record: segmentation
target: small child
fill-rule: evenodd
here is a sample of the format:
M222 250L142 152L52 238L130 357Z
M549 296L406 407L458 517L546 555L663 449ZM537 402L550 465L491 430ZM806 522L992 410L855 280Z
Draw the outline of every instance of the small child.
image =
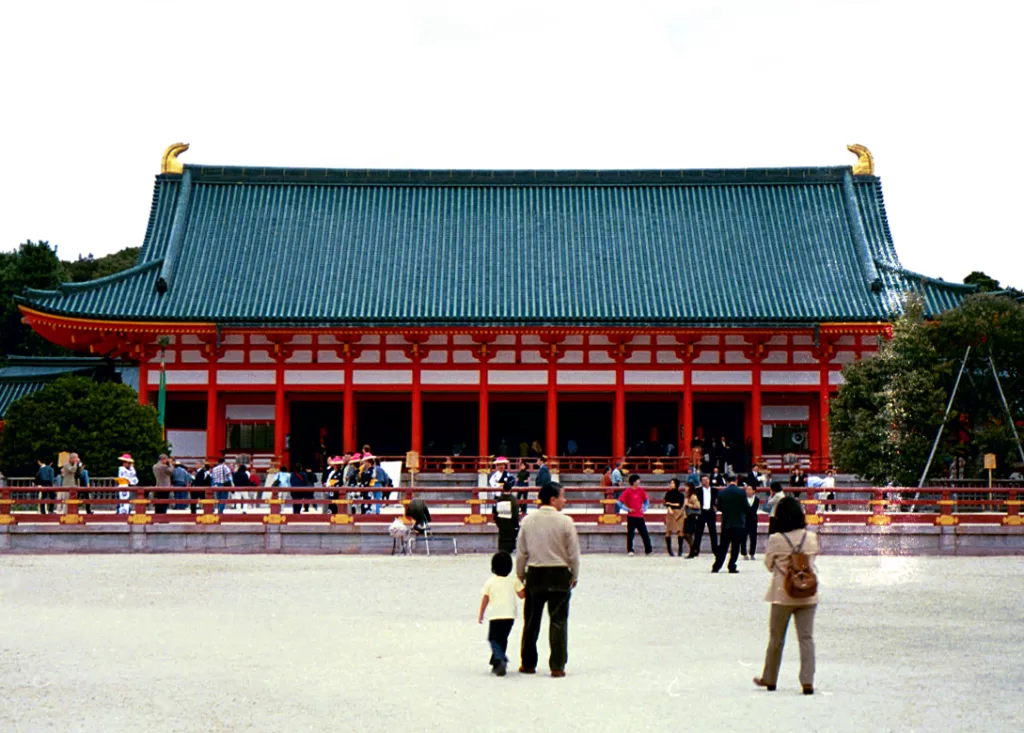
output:
M498 676L505 676L508 662L506 654L508 638L516 616L516 597L524 598L525 592L523 586L512 572L513 562L511 555L503 551L499 551L492 556L491 567L492 575L484 585L478 620L479 625L483 623L485 611L490 606L488 639L492 652L490 660L492 672Z

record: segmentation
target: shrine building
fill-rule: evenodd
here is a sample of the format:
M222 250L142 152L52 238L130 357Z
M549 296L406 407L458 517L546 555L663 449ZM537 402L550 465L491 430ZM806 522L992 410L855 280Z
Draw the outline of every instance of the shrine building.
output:
M24 319L45 338L86 355L116 357L139 363L140 401L155 404L163 368L167 394L166 428L176 456L211 456L247 452L307 463L369 443L377 455L421 454L425 461L508 453L513 459L536 442L571 471L573 461L605 461L612 456L683 454L682 469L692 440L725 437L747 457L795 454L817 471L829 465L828 406L846 364L876 352L909 290L920 294L930 315L954 307L972 288L921 276L903 269L892 243L879 179L866 148L851 146L859 161L851 167L722 170L544 171L342 170L182 165L178 144L165 152L137 265L97 281L61 285L57 291L27 291L20 303Z

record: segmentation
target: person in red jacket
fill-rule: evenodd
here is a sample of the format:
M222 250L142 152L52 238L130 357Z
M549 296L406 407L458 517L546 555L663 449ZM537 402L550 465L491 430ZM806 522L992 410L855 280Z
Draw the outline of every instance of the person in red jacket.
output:
M650 555L653 551L644 516L649 507L650 501L646 491L639 485L640 479L639 474L630 474L628 481L629 487L618 498L617 506L627 511L627 551L629 556L634 556L634 539L636 532L639 532L644 545L645 555Z

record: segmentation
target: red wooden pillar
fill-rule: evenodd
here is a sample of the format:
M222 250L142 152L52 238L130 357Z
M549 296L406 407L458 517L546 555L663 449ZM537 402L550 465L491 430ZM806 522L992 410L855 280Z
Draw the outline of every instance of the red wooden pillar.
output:
M286 463L286 405L284 385L284 371L283 364L279 362L276 370L275 393L274 450L274 454L282 463Z
M828 420L829 406L829 365L834 354L834 343L830 335L821 335L817 356L819 360L820 372L818 399L819 440L818 451L820 463L819 470L823 471L831 466L830 432Z
M558 404L556 378L556 371L552 366L548 373L548 379L546 409L546 426L544 451L549 456L557 456L558 436Z
M819 470L825 470L831 465L830 448L830 433L828 417L829 409L829 393L827 381L827 370L823 375L824 383L819 392L819 453L822 464Z
M212 459L217 457L221 449L219 431L219 421L218 398L216 387L216 371L211 368L208 374L207 401L207 416L206 457Z
M752 392L750 406L751 413L750 415L751 435L753 459L756 462L763 453L762 437L762 393L760 381L760 368L756 367L752 370L753 380Z
M350 453L356 451L356 444L355 429L356 421L354 395L354 387L352 383L353 370L349 361L347 359L344 371L343 402L343 450Z
M489 397L486 379L486 370L482 370L479 394L479 402L478 449L479 456L489 456Z
M149 370L148 363L148 356L144 352L139 363L139 377L138 400L141 405L148 405L148 394L149 390L148 383L148 374Z
M625 402L624 369L620 360L616 367L616 379L614 399L613 421L613 460L625 456L626 441L625 434Z
M422 454L422 396L419 361L417 361L413 366L411 401L411 450Z
M820 445L820 426L818 396L815 392L806 400L808 407L808 425L807 448L812 454L811 461L811 471L816 470L817 464L820 460L820 453L818 453Z
M685 458L685 466L689 467L691 454L690 447L694 437L693 432L693 389L691 376L693 370L687 369L684 376L685 380L683 398L683 413L682 417L683 433L680 437L679 442L679 455Z

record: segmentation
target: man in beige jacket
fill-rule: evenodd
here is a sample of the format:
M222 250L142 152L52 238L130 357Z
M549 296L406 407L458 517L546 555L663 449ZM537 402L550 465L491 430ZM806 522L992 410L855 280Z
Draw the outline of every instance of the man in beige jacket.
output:
M61 475L62 479L61 483L62 491L57 492L57 498L59 502L56 509L58 514L65 514L67 510L67 506L65 502L70 498L70 493L69 489L73 487L78 487L82 469L77 453L71 452L66 463L61 466Z
M544 607L548 606L550 651L549 664L552 677L564 677L567 658L567 626L571 591L576 585L579 572L580 548L575 526L571 518L560 512L566 501L563 488L558 483L550 482L541 487L538 495L541 505L538 511L530 513L523 519L518 537L517 576L525 584L524 623L521 644L521 673L535 674L538 660L537 644Z

